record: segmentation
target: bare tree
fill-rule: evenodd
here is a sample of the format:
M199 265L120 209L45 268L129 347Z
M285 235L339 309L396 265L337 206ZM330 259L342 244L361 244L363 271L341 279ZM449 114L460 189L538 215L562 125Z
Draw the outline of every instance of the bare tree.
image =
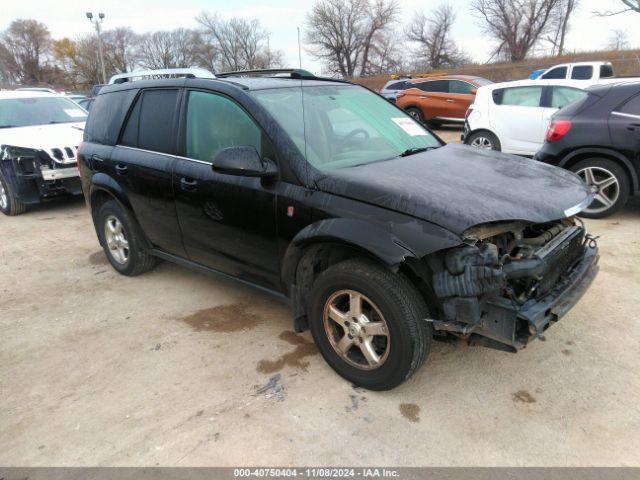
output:
M2 70L9 69L2 75L23 83L38 83L44 81L43 72L51 46L51 37L48 28L42 23L32 19L25 20L19 19L12 22L9 27L0 37L0 43L2 47L0 51L0 66Z
M511 61L522 61L548 30L552 16L560 0L472 0L471 9L483 20L485 32L493 37L498 43L492 56L500 56Z
M136 66L138 59L138 54L137 45L140 37L129 27L120 27L112 30L105 31L102 36L104 52L105 52L105 62L108 70L114 73L122 73L132 71Z
M437 69L442 67L459 65L465 61L465 56L459 49L451 37L451 32L455 19L455 12L449 3L442 3L427 16L421 12L416 14L413 21L408 26L405 33L408 39L417 43L419 47L416 53L418 63L430 68Z
M310 53L316 58L324 62L327 71L340 74L345 77L353 77L356 73L365 74L370 68L370 57L372 50L381 49L375 41L386 38L385 34L397 19L398 6L395 0L377 0L373 5L367 0L319 0L314 5L306 20L306 43L310 45Z
M195 47L198 36L197 32L188 29L179 28L169 31L158 31L143 35L140 39L137 54L140 64L143 68L156 69L187 67L194 66L197 61L196 49Z
M606 11L602 12L598 11L594 12L595 15L600 16L612 16L631 11L634 11L640 13L640 0L620 0L625 6L621 10L611 11Z
M207 63L216 71L232 71L261 68L268 68L281 65L282 53L269 49L268 34L258 19L233 18L226 20L203 11L195 20L202 26L201 34L208 44L208 48L202 54Z
M550 24L552 31L552 35L547 36L546 40L552 44L552 54L560 56L564 53L564 48L566 37L569 27L571 17L579 5L580 0L560 0L556 8L556 11L552 17Z
M609 50L613 50L618 51L628 49L630 45L629 40L629 35L625 30L619 29L612 30L608 41L607 48Z

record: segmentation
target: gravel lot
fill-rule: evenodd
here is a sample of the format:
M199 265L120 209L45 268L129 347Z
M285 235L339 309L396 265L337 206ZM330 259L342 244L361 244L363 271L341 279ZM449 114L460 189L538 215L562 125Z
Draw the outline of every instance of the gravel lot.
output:
M586 222L593 233L601 236L601 272L589 292L568 316L548 331L546 342L537 342L516 355L476 347L436 343L426 364L408 383L390 392L378 393L355 389L331 371L318 354L308 334L294 335L288 308L260 291L165 263L137 279L119 276L105 261L84 203L78 199L52 203L15 218L0 216L0 466L90 465L171 466L293 465L472 465L533 466L640 465L640 380L638 365L640 346L640 201L635 201L613 218ZM458 130L443 133L450 141L459 138ZM281 377L263 389L274 375Z

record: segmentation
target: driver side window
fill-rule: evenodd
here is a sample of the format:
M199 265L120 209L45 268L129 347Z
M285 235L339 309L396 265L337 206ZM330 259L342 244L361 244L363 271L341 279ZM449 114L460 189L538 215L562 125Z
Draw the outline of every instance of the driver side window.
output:
M239 146L252 146L261 154L262 147L261 143L261 131L250 116L237 104L224 96L212 93L197 91L189 91L186 120L186 146L185 153L187 157L208 162L212 162L217 153L222 149Z

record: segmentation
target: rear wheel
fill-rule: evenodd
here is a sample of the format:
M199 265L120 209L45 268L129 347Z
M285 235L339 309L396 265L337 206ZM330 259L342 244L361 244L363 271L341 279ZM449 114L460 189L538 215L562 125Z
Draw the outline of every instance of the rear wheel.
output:
M405 112L417 121L424 124L425 122L423 114L421 110L415 107L410 107L405 110Z
M150 270L155 264L155 259L150 252L141 229L130 213L120 204L114 200L109 200L100 207L97 227L100 242L110 263L119 273L129 276L135 276Z
M5 180L1 174L0 176L0 209L5 215L12 216L18 215L24 213L26 210L26 205L18 200L11 192Z
M571 170L579 175L595 195L593 202L578 215L588 218L604 218L620 210L626 203L629 196L630 188L629 179L623 167L611 160L603 158L590 158L581 161L571 167Z
M425 302L413 285L404 277L367 260L351 259L332 266L320 275L313 285L309 305L310 328L318 348L329 365L339 374L356 385L375 390L388 390L407 380L426 359L431 346L432 330L431 324L427 323L428 311Z
M501 146L499 141L497 137L492 132L486 131L479 131L471 134L465 142L466 144L476 148L483 149L499 151L501 150Z

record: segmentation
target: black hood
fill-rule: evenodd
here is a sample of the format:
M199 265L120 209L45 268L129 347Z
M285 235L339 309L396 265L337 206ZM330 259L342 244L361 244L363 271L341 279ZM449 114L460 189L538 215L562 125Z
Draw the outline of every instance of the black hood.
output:
M536 161L512 155L460 145L447 145L434 150L371 164L325 172L316 182L320 190L365 202L420 218L459 234L473 226L489 222L519 220L541 223L566 217L566 211L586 202L589 196L588 188L576 175L566 170Z

